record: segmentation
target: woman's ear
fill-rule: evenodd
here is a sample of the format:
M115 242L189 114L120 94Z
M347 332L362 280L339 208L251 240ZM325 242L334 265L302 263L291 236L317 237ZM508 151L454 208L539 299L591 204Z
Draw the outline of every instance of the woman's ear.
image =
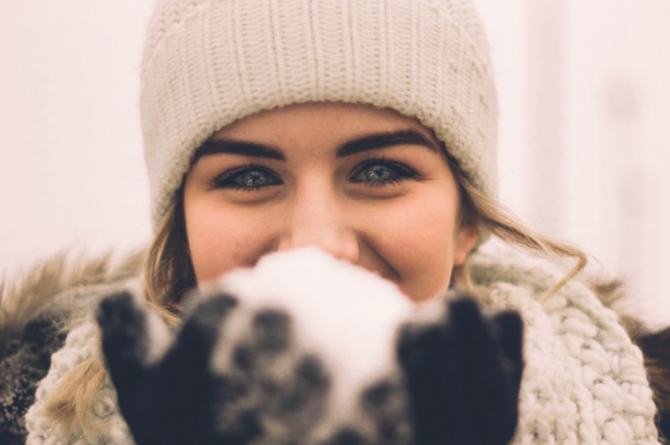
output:
M461 226L456 233L454 244L454 261L453 266L461 266L467 256L476 244L479 237L479 228L475 225Z

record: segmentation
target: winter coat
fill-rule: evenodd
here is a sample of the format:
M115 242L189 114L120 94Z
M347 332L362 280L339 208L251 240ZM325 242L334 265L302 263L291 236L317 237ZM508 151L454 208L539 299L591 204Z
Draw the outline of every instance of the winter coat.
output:
M525 324L524 346L525 366L519 401L520 419L513 444L560 443L659 444L656 421L667 422L670 406L667 402L670 364L670 330L651 335L629 319L621 319L605 306L612 303L613 287L604 284L596 286L600 298L582 282L574 280L543 304L539 297L561 277L560 272L546 261L492 242L484 246L472 257L472 277L478 291L475 296L485 311L496 312L511 309L520 312ZM70 425L68 432L43 414L42 408L60 381L81 363L101 355L98 327L90 315L92 309L101 298L120 289L137 289L137 257L119 268L112 269L104 259L66 277L62 259L49 263L29 276L22 287L13 290L11 301L22 302L20 307L7 305L1 314L0 397L0 443L18 442L28 433L26 444L132 443L127 427L117 408L114 388L109 378L104 381L91 407L87 423ZM632 335L646 355L631 340ZM632 334L625 331L622 320Z

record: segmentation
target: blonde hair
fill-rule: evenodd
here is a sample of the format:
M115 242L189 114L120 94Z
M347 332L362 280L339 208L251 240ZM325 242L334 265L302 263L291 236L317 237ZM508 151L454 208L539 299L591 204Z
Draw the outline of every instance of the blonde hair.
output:
M177 324L184 294L196 285L195 274L191 263L183 211L183 185L176 194L176 198L166 215L149 249L145 265L144 286L146 300L162 317L168 325ZM584 268L588 258L580 249L543 237L520 223L496 200L479 191L465 176L455 160L444 150L460 191L460 224L464 227L477 227L480 233L488 232L511 244L554 257L573 258L578 261L568 273L543 295L542 302L546 301ZM81 364L61 381L45 406L45 414L67 427L71 431L84 427L91 403L105 376L104 363L95 357ZM474 292L475 287L472 283L468 257L462 266L454 267L453 280L467 291Z
M495 199L488 196L475 187L463 174L456 161L445 151L453 174L459 187L461 203L461 225L478 227L480 234L487 232L506 242L550 257L571 258L577 261L570 271L542 295L541 300L544 303L584 269L588 260L586 254L580 249L567 244L556 241L541 235L525 226L512 216L510 212ZM468 257L462 266L455 267L453 273L453 279L467 291L474 291L470 273L470 257Z
M185 293L196 286L195 275L191 261L186 231L183 207L183 187L177 191L175 202L169 209L149 249L144 274L144 287L146 299L158 312L168 324L174 324L179 320L178 316L183 298Z

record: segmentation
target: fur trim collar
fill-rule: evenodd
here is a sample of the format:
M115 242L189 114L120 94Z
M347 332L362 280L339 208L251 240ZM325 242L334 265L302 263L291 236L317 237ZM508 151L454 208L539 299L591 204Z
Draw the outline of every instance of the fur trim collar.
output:
M0 350L11 334L20 330L40 313L53 312L63 315L72 308L62 304L52 304L63 295L78 289L90 288L126 280L139 275L146 255L143 250L124 257L118 264L113 264L111 253L94 258L72 258L65 254L58 254L40 263L18 278L12 281L0 280Z

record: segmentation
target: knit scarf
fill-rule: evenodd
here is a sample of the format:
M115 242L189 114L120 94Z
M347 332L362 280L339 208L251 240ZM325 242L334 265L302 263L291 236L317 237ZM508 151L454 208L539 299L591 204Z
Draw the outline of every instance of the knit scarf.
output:
M618 321L615 313L603 306L595 295L581 282L573 280L545 302L540 301L542 294L561 278L561 271L547 261L512 249L496 240L492 240L479 248L472 258L472 277L477 289L477 298L486 314L513 309L520 313L525 323L524 342L525 367L519 399L520 418L513 444L600 444L604 445L659 444L654 420L656 409L644 367L641 351L633 344ZM92 403L89 422L75 431L65 431L42 413L45 402L61 380L78 365L91 358L100 357L99 332L95 322L88 320L70 332L62 349L53 355L50 371L36 392L36 402L27 413L28 445L103 444L131 445L133 441L127 427L116 406L116 393L108 377Z

